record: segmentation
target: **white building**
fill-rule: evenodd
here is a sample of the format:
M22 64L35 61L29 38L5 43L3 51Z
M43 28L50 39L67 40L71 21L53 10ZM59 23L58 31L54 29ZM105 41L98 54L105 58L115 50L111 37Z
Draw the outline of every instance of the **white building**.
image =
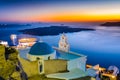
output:
M31 47L32 46L36 43L37 39L35 38L21 38L19 39L18 40L18 47L21 48Z
M31 48L28 54L27 55L28 59L31 61L35 61L39 59L42 60L40 59L46 60L51 59L55 59L56 55L56 52L51 46L44 42L38 42L34 44Z
M66 35L63 33L60 38L58 45L59 45L59 48L55 47L56 50L58 55L60 56L57 58L68 60L68 70L71 70L75 68L78 68L84 71L86 70L86 66L87 56L74 52L70 51L70 45L68 43Z
M1 44L5 46L8 46L8 42L6 41L0 41L0 45Z
M71 77L74 78L78 78L82 76L86 71L86 65L87 57L84 55L74 52L70 51L69 49L70 47L67 41L67 36L66 38L65 34L62 34L62 35L58 44L59 44L59 47L56 47L52 48L51 46L44 42L38 42L33 45L29 50L26 50L29 52L26 52L27 54L27 56L26 59L30 61L37 61L38 59L38 64L39 68L38 70L40 74L44 73L44 62L45 60L54 59L60 59L67 60L67 67L66 67L67 69L70 73L65 74L67 75L71 74L71 73L77 75L76 77L74 76ZM22 51L20 51L20 56L24 58L26 57L23 56L26 56L25 52L25 49L22 54ZM81 70L83 74L72 73L71 70L72 71L74 72L74 70L79 70L76 72L81 72ZM59 79L59 75L58 73L58 77ZM65 73L60 73L63 74ZM57 73L56 76L57 78ZM58 64L60 64L59 62ZM63 77L65 77L64 75ZM52 67L52 64L51 65Z
M56 55L56 52L51 46L44 42L38 42L34 44L29 51L29 53L27 55L27 59L31 61L35 61L38 60L38 65L40 68L39 69L40 73L39 71L40 74L44 73L44 60L55 59Z

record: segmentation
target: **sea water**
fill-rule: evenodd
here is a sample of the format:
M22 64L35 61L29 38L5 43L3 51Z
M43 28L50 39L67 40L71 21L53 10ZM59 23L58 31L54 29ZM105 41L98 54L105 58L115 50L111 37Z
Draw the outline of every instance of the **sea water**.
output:
M96 29L95 31L83 31L71 33L66 33L70 47L71 51L74 51L87 56L87 64L95 65L98 64L103 67L104 67L108 68L110 65L114 65L120 68L120 27L107 27L95 26L90 27ZM0 28L0 40L5 40L9 42L11 41L10 39L10 35L12 34L16 34L18 35L23 34L17 31L18 30L27 29L31 28L40 27L48 26L51 24L47 25L38 25L37 23L37 26L29 26L17 27L7 28ZM33 36L39 39L40 38L42 38L42 40L53 46L58 46L58 42L59 42L60 35L57 35L53 36ZM81 27L77 25L76 27Z

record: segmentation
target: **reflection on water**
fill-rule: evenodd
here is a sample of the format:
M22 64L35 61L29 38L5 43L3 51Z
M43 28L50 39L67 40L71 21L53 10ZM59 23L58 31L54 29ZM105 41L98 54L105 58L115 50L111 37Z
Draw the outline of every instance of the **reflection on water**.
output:
M108 28L104 27L100 28L101 27L94 27L98 30L94 31L84 31L73 33L68 33L66 34L68 38L69 44L70 42L71 49L72 51L76 51L76 52L84 54L88 56L88 60L87 63L90 64L94 64L92 65L99 64L104 67L107 67L111 65L115 65L120 68L120 61L119 63L120 59L120 41L119 43L120 39L120 28L116 27L115 28L113 27L106 27ZM5 29L0 30L0 41L1 39L4 40L8 40L9 42L9 35L12 34L22 34L18 32L17 32L15 28L13 29L9 28L11 29ZM43 40L51 45L55 46L59 45L56 43L58 43L60 35L55 35L57 36L43 36L41 37ZM35 36L38 38L40 38L40 36ZM20 27L19 29L21 29ZM17 29L18 31L18 28Z
M71 50L75 51L79 53L82 53L88 56L88 64L94 64L94 65L99 63L102 66L107 67L111 65L115 65L119 67L120 67L119 65L120 57L119 59L120 55L120 41L119 43L120 37L114 36L112 33L100 31L96 30L98 31L84 31L76 33L71 33L65 34L69 37L68 38L71 48ZM59 35L57 36L48 36L42 37L42 39L52 45L58 46L57 45L58 41L60 36Z

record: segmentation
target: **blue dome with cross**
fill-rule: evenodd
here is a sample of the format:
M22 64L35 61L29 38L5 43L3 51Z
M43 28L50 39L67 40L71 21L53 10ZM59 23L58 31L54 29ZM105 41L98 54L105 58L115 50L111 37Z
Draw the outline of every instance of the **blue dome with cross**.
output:
M44 42L38 42L34 44L31 48L29 52L29 54L34 55L46 55L50 54L54 52L54 49L48 44Z

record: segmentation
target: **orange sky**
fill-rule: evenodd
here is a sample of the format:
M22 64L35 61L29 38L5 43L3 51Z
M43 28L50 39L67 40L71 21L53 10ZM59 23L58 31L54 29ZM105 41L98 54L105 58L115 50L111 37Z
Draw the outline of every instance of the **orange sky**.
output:
M108 21L119 21L120 19L120 14L116 15L55 15L51 17L45 17L42 19L43 21L52 22L95 22ZM35 20L37 20L36 18ZM39 22L39 19L38 20Z
M38 22L36 21L47 22L96 22L111 21L120 21L120 14L111 14L99 15L93 14L95 15L82 14L76 15L64 14L66 15L60 14L56 14L58 15L48 15L44 16L40 17L42 16L27 17L26 18L25 20L29 21Z
M34 5L32 4L28 6L29 5L21 6L10 7L10 6L4 8L0 8L1 9L0 16L0 21L4 21L19 22L94 22L111 21L120 21L120 2L115 2L115 0L113 5L113 2L99 2L99 3L95 1L96 2L90 2L90 0L87 4L87 2L81 3L83 2L76 3L72 4L74 3L65 4L67 3L57 4L47 4L42 6L40 5Z

